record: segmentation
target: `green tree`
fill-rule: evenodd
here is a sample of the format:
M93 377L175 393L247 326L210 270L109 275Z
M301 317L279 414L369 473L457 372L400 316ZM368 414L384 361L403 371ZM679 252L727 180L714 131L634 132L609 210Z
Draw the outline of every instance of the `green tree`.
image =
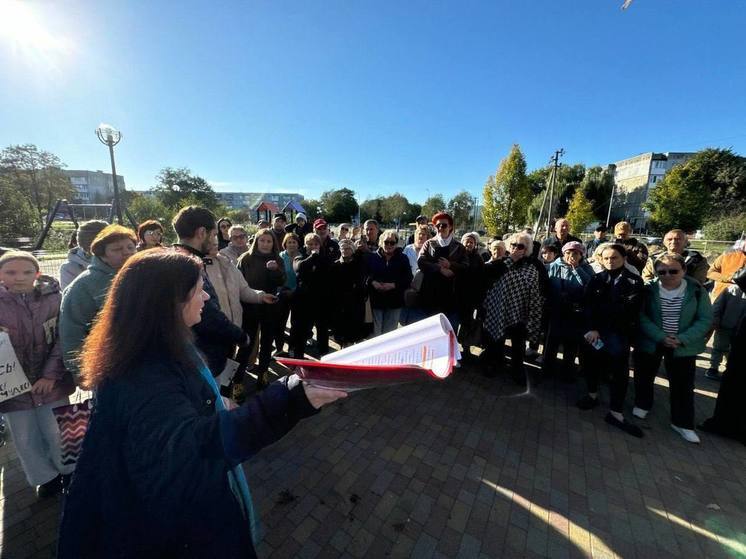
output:
M0 174L8 181L18 196L22 196L34 210L35 218L39 228L43 227L46 214L51 210L57 199L66 199L73 200L78 193L67 176L60 170L64 165L57 156L49 152L40 150L33 143L23 145L12 145L0 151Z
M502 161L494 177L489 178L484 189L483 214L486 226L490 234L495 234L499 231L507 232L513 227L522 225L527 221L528 210L532 197L532 192L527 180L525 159L518 145L514 144L509 155Z
M175 214L175 210L167 207L156 197L152 195L132 192L128 194L127 208L138 223L151 219L158 220L165 228L169 228L172 219Z
M447 209L447 205L442 195L438 194L428 198L422 206L422 213L430 218L439 212L443 211Z
M0 244L13 244L22 238L36 237L40 230L37 213L26 197L21 194L17 187L9 177L0 174Z
M355 198L355 192L347 188L340 189L327 191L322 194L320 200L320 204L323 215L326 220L331 223L349 222L357 214L359 206Z
M720 217L704 224L703 229L704 239L717 240L734 241L740 239L746 231L746 212L741 212L730 215Z
M166 167L160 171L156 177L157 183L151 191L162 205L168 208L177 210L187 205L187 201L209 209L215 213L219 213L223 209L211 185L203 178L192 174L188 168L178 168Z
M360 206L360 217L362 221L373 219L380 223L383 221L382 208L383 200L380 198L366 199Z
M381 216L384 223L407 223L410 208L410 204L406 197L398 192L392 195L384 197L381 201Z
M306 216L309 222L313 223L312 222L323 215L321 201L316 199L306 198L303 202L303 207L306 211Z
M644 207L650 211L649 227L655 231L662 233L673 228L679 228L689 232L700 228L707 214L710 203L710 191L698 179L695 172L685 164L676 166L664 176L652 193Z
M595 219L594 209L592 204L582 189L578 188L575 192L571 201L569 207L566 217L570 224L571 230L577 233L582 233L588 225L592 223Z
M607 217L610 197L614 184L613 174L608 169L604 169L598 165L587 169L583 178L580 184L580 188L591 204L595 218L600 221L605 223Z
M461 191L452 198L448 203L448 210L452 217L457 228L466 229L471 229L473 226L474 199L470 193L466 191Z

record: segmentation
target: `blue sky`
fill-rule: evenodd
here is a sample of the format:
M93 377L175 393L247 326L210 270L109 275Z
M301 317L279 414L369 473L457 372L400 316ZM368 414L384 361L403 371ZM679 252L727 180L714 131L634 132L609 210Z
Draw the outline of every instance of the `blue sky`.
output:
M685 151L715 145L746 153L746 42L746 2L739 0L635 0L629 10L620 11L621 0L498 0L466 2L308 1L299 2L27 1L23 17L0 0L0 84L0 146L30 142L59 155L69 168L108 169L107 152L92 133L100 121L109 122L122 130L125 138L117 148L117 166L130 188L145 189L163 166L187 166L222 190L297 191L314 198L328 188L351 187L361 199L398 191L417 202L436 192L448 197L465 188L476 195L515 142L522 146L530 169L545 165L555 148L564 147L566 163L604 164L646 151Z

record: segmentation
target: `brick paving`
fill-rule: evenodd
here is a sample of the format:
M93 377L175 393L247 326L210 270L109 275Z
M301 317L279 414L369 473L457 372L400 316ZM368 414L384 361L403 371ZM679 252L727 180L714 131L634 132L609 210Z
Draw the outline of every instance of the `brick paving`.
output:
M445 381L413 384L361 392L307 420L280 442L262 452L246 465L257 509L261 512L264 535L257 549L260 558L497 557L657 557L746 557L746 446L702 433L702 445L687 444L669 428L667 387L656 386L656 407L643 425L646 437L637 440L604 424L604 407L584 413L573 407L579 388L548 380L524 393L503 375L491 380L465 367ZM55 500L37 502L22 473L11 442L0 450L3 559L53 558L59 503ZM707 418L713 409L717 384L703 378L700 368L697 379L697 421Z

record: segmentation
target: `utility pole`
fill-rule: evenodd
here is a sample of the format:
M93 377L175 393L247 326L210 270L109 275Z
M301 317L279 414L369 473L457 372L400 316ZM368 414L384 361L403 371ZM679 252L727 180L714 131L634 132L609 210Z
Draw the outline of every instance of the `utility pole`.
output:
M561 167L561 163L559 163L559 158L563 156L565 152L562 147L554 152L554 154L550 161L553 165L550 184L549 195L549 203L547 213L547 223L546 221L547 234L549 233L553 211L554 197L559 168Z

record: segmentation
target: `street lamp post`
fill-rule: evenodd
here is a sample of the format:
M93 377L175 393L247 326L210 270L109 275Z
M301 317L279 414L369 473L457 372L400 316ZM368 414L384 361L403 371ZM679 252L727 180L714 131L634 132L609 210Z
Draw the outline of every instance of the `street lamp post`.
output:
M113 147L121 141L122 136L121 132L116 129L112 126L107 124L101 123L96 130L96 134L99 140L109 148L112 172L114 199L115 212L118 224L122 225L122 214L115 163Z

